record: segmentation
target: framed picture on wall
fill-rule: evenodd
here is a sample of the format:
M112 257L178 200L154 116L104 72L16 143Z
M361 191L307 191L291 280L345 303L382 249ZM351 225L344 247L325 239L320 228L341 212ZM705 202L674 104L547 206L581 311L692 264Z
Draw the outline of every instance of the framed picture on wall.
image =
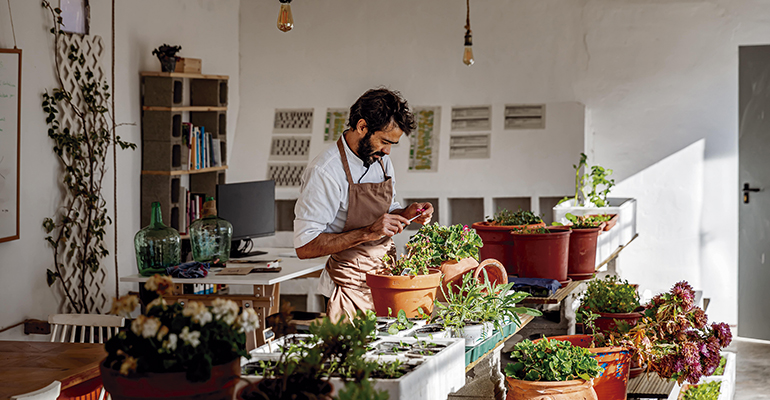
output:
M62 31L72 33L87 35L89 34L90 24L90 11L89 0L60 0L60 5L62 21Z
M20 98L21 88L21 61L22 51L18 49L0 49L0 242L4 242L19 239L19 203L20 185L19 181L20 155L20 114L21 102Z

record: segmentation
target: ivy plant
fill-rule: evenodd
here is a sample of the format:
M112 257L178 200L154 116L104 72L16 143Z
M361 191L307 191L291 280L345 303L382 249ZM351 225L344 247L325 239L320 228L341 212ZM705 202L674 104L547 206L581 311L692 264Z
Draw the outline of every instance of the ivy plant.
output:
M63 173L61 183L68 193L56 216L43 219L43 227L47 235L45 239L53 250L54 268L47 270L47 282L50 287L61 277L65 263L72 263L77 269L76 279L68 286L60 279L67 301L75 313L88 313L86 286L87 271L96 272L100 267L101 260L109 254L103 243L107 225L112 222L107 213L107 204L102 193L102 182L106 172L106 159L109 148L112 144L114 121L110 109L106 106L110 97L109 87L106 82L99 82L86 62L86 55L73 43L68 50L68 59L73 67L72 73L75 83L73 91L66 90L60 71L63 61L57 54L54 59L58 87L43 93L42 109L46 116L48 135L54 142L53 150L60 162ZM52 7L48 1L43 1L42 6L50 12L54 26L50 31L54 37L54 48L58 48L63 35L61 9ZM122 149L135 149L137 145L122 140L115 135L115 143ZM71 114L77 122L70 128L63 125L61 114Z
M525 225L538 224L543 222L541 217L534 213L528 210L522 210L520 209L516 212L512 212L502 207L492 218L486 217L487 222L492 223L497 226L512 226Z
M516 344L510 354L512 362L505 366L505 374L511 378L528 381L545 381L552 382L579 379L589 380L599 375L603 369L593 357L588 349L577 347L566 341L550 340L544 338L534 343L528 339Z

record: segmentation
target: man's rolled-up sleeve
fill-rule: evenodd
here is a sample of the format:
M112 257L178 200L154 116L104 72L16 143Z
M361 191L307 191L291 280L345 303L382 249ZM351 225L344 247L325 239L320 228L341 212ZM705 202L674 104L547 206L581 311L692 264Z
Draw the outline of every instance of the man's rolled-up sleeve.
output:
M295 208L294 231L294 247L299 248L310 242L326 230L336 217L342 198L342 190L338 183L325 171L317 167L311 167L304 172L303 183Z

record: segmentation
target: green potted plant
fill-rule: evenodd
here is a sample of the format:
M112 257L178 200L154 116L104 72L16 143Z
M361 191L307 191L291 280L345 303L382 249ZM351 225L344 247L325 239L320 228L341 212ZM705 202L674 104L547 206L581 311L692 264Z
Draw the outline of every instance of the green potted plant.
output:
M164 44L160 46L152 51L152 55L156 55L160 62L161 62L162 72L174 72L176 66L176 62L180 59L176 55L181 49L183 47L176 45L172 46L164 43Z
M578 309L577 318L582 321L592 313L599 316L592 321L597 331L603 333L613 333L617 334L627 332L630 327L634 326L642 315L638 310L642 308L640 304L636 285L632 285L616 276L607 275L604 279L595 279L590 281L581 299L581 304Z
M553 227L547 228L540 227L536 228L525 228L512 231L514 246L514 259L518 269L518 277L554 279L559 281L563 286L569 283L568 274L568 264L569 246L571 231L560 227Z
M486 217L485 221L473 223L471 227L476 231L483 241L483 246L480 250L480 257L483 259L495 259L500 261L504 266L509 275L516 275L517 271L513 253L513 240L511 236L511 230L527 227L531 228L544 227L545 225L540 216L533 213L531 211L519 209L516 213L503 208L498 211L493 217Z
M712 381L710 382L695 385L689 384L685 384L681 389L677 398L677 400L718 400L720 397L722 382L718 381Z
M602 368L586 348L576 347L568 342L544 338L536 341L525 340L516 344L510 354L511 362L505 368L506 380L508 387L508 399L513 400L541 399L546 398L556 400L589 399L596 400L597 396L592 386L592 379L601 374Z
M213 301L213 306L206 306L198 302L188 302L185 307L180 303L166 304L162 296L171 294L173 283L168 276L155 275L146 282L145 289L155 292L160 296L147 305L146 313L134 319L129 330L121 331L104 345L108 354L100 366L101 377L105 388L115 400L144 398L151 399L170 397L189 398L196 396L211 396L215 398L232 398L240 372L240 357L250 357L245 350L245 332L258 328L258 316L252 308L244 308L241 313L237 304L230 300L218 299ZM122 296L113 303L112 313L127 316L139 304L136 296Z
M606 224L601 218L586 216L577 216L567 212L566 217L569 222L568 226L572 231L569 240L568 267L568 277L574 280L584 280L589 279L595 274L597 246L598 237ZM552 223L557 226L562 224L557 222Z

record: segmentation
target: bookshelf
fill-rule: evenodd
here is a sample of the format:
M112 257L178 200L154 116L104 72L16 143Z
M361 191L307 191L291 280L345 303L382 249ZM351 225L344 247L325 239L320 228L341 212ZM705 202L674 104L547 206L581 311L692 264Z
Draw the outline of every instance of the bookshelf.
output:
M228 76L185 73L147 71L141 73L142 134L141 211L141 226L149 225L152 202L160 202L164 223L178 230L184 239L190 237L186 235L191 219L188 210L197 206L196 198L215 197L217 184L225 184L227 145L226 137L228 93Z

